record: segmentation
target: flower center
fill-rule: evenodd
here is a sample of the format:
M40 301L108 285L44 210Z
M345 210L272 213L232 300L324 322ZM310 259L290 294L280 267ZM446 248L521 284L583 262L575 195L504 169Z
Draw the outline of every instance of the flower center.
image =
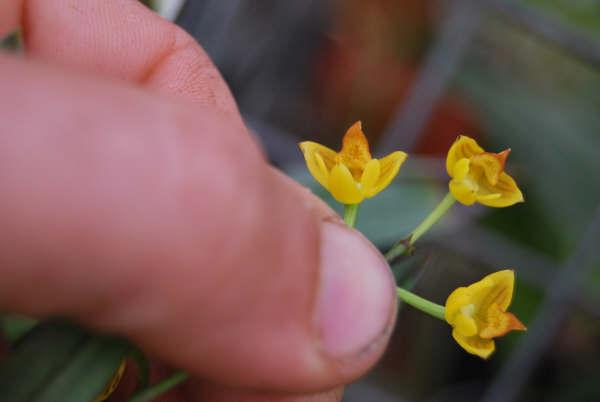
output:
M462 181L467 188L473 192L477 192L479 189L479 185L476 180L476 179L472 173L473 172L469 172L464 178Z
M461 307L460 310L462 314L470 318L472 317L475 311L475 305L473 304L469 304Z
M356 181L360 181L361 178L364 171L364 168L368 160L365 160L361 157L356 157L347 154L339 153L336 158L336 163L342 164L346 166L349 170Z
M486 152L470 157L470 163L472 168L477 168L479 175L484 176L488 183L494 186L498 183L501 174L503 173L506 160L510 152L510 148L500 153L490 153Z

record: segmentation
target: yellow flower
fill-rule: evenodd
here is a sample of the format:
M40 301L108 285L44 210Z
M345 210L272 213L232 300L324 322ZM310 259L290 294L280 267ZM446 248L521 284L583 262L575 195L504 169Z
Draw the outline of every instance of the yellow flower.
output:
M399 171L400 167L407 157L406 153L399 151L394 152L383 158L379 159L372 158L367 140L359 121L350 127L344 136L341 152L337 152L320 144L310 141L306 141L299 144L304 156L309 170L312 175L324 188L328 190L337 201L349 205L361 203L365 198L371 198L388 186Z
M466 136L459 136L450 149L447 156L446 167L448 173L452 179L449 184L450 191L457 200L463 204L468 205L478 202L484 205L494 207L506 207L525 200L522 194L513 178L504 171L505 162L511 149L498 153L485 152L474 139Z
M451 293L446 302L445 311L445 319L453 328L452 336L467 352L485 358L489 357L496 347L493 338L502 336L513 330L526 330L525 326L512 314L506 311L511 302L514 286L514 270L503 270L490 274L479 281L467 287L459 287Z

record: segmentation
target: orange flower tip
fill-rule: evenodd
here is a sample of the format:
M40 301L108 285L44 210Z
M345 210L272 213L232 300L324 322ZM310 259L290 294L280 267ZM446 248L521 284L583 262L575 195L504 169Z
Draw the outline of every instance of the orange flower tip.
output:
M486 328L481 331L479 335L482 339L491 339L504 336L509 333L513 331L526 331L527 329L525 325L513 314L509 312L502 313L505 321L502 328Z
M343 138L342 143L342 148L339 154L343 162L347 164L349 168L363 167L368 161L372 159L367 138L362 129L362 125L359 120L348 129Z
M509 314L510 318L509 327L509 331L527 331L527 327L513 314L511 313L507 313L505 314Z
M343 138L343 147L349 146L356 142L364 146L364 145L368 146L368 141L363 131L361 121L357 121L347 130Z
M495 155L501 167L501 171L504 171L505 164L508 157L511 152L511 150L510 148L498 153L495 154Z

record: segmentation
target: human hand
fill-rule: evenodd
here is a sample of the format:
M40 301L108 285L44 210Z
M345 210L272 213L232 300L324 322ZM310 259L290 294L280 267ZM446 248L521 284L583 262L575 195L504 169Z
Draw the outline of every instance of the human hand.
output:
M309 192L269 167L245 127L225 83L200 47L185 33L132 0L28 0L0 2L0 36L21 24L28 54L23 58L0 54L0 229L0 309L41 317L66 315L90 327L127 336L160 361L188 371L197 379L182 389L172 400L324 402L340 400L340 386L362 375L381 355L393 324L396 309L394 283L384 259L361 235L341 224L335 214Z

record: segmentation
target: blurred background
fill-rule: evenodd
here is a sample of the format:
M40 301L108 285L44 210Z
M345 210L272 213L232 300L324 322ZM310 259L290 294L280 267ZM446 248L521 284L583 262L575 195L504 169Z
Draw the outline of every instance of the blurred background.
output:
M408 234L441 199L448 188L444 160L446 151L459 133L472 136L493 152L512 147L509 168L525 193L526 203L502 210L456 205L438 228L424 238L415 255L397 264L398 281L408 283L418 293L443 304L450 291L502 267L516 268L518 283L512 310L530 327L528 333L508 335L497 342L497 352L488 362L466 354L455 343L446 324L402 306L389 350L376 369L366 378L350 386L343 401L472 401L499 402L520 401L583 402L600 401L600 22L600 0L432 0L308 1L192 0L185 3L169 1L155 4L200 41L231 87L247 123L263 143L273 163L327 200L332 201L307 173L296 142L315 139L339 150L342 134L355 120L361 120L377 156L398 148L411 154L394 186L362 205L357 226L383 250Z
M497 352L488 362L464 353L452 339L448 325L401 305L396 329L386 355L369 376L348 387L344 402L369 401L464 401L507 402L512 401L587 402L600 401L600 137L600 0L348 0L342 1L278 0L167 0L146 2L191 33L206 49L229 84L249 127L262 140L271 162L327 200L332 201L307 173L297 142L310 138L339 150L342 135L353 122L360 119L378 157L397 148L411 154L394 184L379 196L362 204L357 226L383 251L408 234L445 195L448 180L444 167L445 152L460 133L475 137L485 148L495 152L512 148L508 168L523 190L527 202L504 210L456 205L437 227L419 242L416 254L395 264L398 281L412 287L415 292L442 304L451 290L501 268L515 268L518 281L512 310L529 328L529 332L509 335L497 341Z

